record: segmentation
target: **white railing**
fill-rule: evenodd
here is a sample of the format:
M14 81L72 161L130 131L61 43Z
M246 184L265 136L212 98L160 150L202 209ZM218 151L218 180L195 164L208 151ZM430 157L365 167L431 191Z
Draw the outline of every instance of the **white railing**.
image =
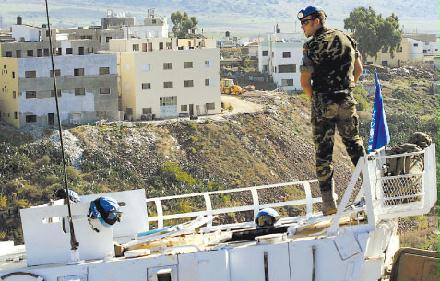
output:
M157 227L161 229L164 225L164 221L169 220L187 218L194 218L200 216L206 216L210 219L208 224L208 228L212 227L212 219L214 216L247 211L253 211L255 217L259 210L270 207L274 208L278 207L295 206L305 206L306 214L306 219L318 214L313 214L313 204L322 202L321 197L313 197L310 184L318 182L316 180L309 181L297 181L275 184L225 190L210 192L186 194L146 199L148 209L148 203L155 203L157 215L152 217L148 216L148 225L152 222L157 222ZM260 190L283 188L289 187L290 186L295 186L291 188L301 187L305 195L303 199L282 201L273 203L261 204L258 192ZM205 209L201 211L183 213L179 213L168 215L164 215L163 208L163 202L166 201L178 199L191 199L203 198L205 207ZM223 195L237 193L241 192L250 192L252 199L252 204L248 205L232 207L218 208L216 209L212 207L212 202L211 197L215 195Z
M353 174L350 182L339 205L337 213L333 219L328 234L332 235L336 234L339 228L339 220L343 214L354 190L356 183L362 174L363 184L357 195L356 199L365 198L367 216L369 225L373 228L381 220L422 215L427 214L434 205L437 199L436 163L435 160L435 145L433 144L422 151L418 152L390 155L385 155L385 150L382 149L360 159ZM400 161L411 161L418 162L419 166L419 171L410 171L397 175L385 175L387 160L398 157Z

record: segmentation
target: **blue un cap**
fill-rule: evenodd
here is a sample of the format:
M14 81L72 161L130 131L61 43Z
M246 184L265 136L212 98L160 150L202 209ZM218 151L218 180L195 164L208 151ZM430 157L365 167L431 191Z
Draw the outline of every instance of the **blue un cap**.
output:
M299 20L300 20L306 17L311 15L316 14L319 12L323 12L325 14L324 10L321 7L317 6L307 6L298 12L297 16Z

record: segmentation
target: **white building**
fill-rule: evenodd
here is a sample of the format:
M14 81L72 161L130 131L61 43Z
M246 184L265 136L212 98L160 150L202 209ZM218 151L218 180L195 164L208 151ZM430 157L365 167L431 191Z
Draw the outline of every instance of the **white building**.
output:
M393 55L387 50L383 50L377 53L376 57L367 56L365 60L367 64L375 64L392 67L398 67L406 63L422 62L424 58L423 47L423 42L409 38L403 37L399 48L394 51Z
M202 115L219 113L221 109L220 91L219 86L220 76L219 72L220 66L220 49L203 46L212 46L215 42L205 42L205 39L183 39L176 40L169 38L153 38L151 39L123 40L110 40L110 51L117 52L120 66L119 72L122 97L122 108L125 114L125 118L129 120L147 120L152 118L161 119L182 116Z
M435 41L427 41L423 42L423 51L424 55L439 55L439 43L440 45L439 38L438 39L437 37Z
M149 9L147 17L145 17L143 25L136 25L124 28L124 30L126 37L124 38L168 38L169 32L169 26L166 17L155 16L154 9Z
M299 68L302 62L303 52L303 40L299 39L301 35L297 34L276 33L268 35L268 39L266 41L260 42L258 49L258 68L260 72L268 74L272 76L274 81L280 89L287 91L294 91L301 90L300 77L300 72Z
M23 24L22 23L22 19L21 17L17 17L17 24L12 25L11 27L12 37L17 41L22 41L31 42L40 41L41 39L41 28L29 25Z

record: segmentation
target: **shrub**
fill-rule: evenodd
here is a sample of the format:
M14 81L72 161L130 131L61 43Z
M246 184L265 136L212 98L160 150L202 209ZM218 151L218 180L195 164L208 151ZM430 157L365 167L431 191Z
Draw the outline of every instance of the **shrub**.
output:
M189 174L182 169L177 163L169 161L165 162L162 168L162 171L174 180L189 186L192 186L197 184L197 180L195 179Z

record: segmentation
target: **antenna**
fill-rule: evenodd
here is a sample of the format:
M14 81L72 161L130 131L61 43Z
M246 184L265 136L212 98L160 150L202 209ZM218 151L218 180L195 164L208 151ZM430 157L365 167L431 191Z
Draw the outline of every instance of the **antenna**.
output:
M48 0L45 0L46 11L47 25L49 33L49 40L51 61L52 65L53 81L54 94L56 109L60 141L62 153L63 168L64 180L64 184L66 197L65 201L67 202L68 211L68 215L70 235L70 242L72 254L71 259L72 262L79 262L79 255L78 251L79 243L76 238L74 228L72 216L69 196L69 192L67 179L66 164L65 152L64 148L62 127L60 117L57 90L56 80L53 51L52 36L50 21L49 17Z

